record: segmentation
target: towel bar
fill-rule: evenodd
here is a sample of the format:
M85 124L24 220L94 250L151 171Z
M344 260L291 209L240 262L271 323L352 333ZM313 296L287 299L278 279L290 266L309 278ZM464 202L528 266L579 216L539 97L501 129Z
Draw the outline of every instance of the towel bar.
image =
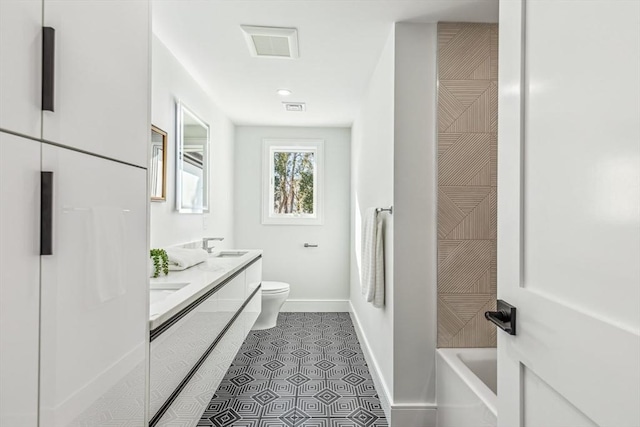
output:
M390 208L376 208L376 213L385 212L390 212L388 213L393 214L393 206L388 207Z

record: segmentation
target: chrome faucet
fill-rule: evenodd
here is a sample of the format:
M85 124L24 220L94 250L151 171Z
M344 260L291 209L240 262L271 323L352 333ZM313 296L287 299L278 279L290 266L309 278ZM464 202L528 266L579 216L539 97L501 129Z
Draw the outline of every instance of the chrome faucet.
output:
M202 239L202 248L208 252L210 254L215 247L214 245L210 247L208 242L211 241L222 241L225 239L222 237L206 237Z

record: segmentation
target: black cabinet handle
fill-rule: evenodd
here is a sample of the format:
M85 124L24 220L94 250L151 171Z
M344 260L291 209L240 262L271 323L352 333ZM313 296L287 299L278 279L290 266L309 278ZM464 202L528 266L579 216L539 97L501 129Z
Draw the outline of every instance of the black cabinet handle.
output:
M42 67L42 110L54 112L54 79L55 57L55 29L51 27L43 27Z
M493 323L501 329L511 335L516 335L516 308L502 300L497 300L497 311L485 311L485 318Z
M40 255L53 255L53 233L52 229L53 223L53 172L49 172L41 171L41 190L40 239Z

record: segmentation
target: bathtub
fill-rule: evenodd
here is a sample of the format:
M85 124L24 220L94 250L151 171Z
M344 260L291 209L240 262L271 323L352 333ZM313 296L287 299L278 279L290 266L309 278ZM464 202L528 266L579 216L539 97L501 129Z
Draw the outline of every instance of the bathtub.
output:
M451 349L437 349L436 369L437 427L497 427L497 361L495 348L451 348Z

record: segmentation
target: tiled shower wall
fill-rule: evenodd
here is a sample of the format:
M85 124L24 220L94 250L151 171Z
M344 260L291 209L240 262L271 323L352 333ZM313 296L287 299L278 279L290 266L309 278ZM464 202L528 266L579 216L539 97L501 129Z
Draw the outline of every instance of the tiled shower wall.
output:
M438 72L439 76L438 97L438 347L491 347L496 345L496 328L484 318L485 310L495 310L496 290L496 188L497 182L498 26L494 24L442 23L438 25Z

